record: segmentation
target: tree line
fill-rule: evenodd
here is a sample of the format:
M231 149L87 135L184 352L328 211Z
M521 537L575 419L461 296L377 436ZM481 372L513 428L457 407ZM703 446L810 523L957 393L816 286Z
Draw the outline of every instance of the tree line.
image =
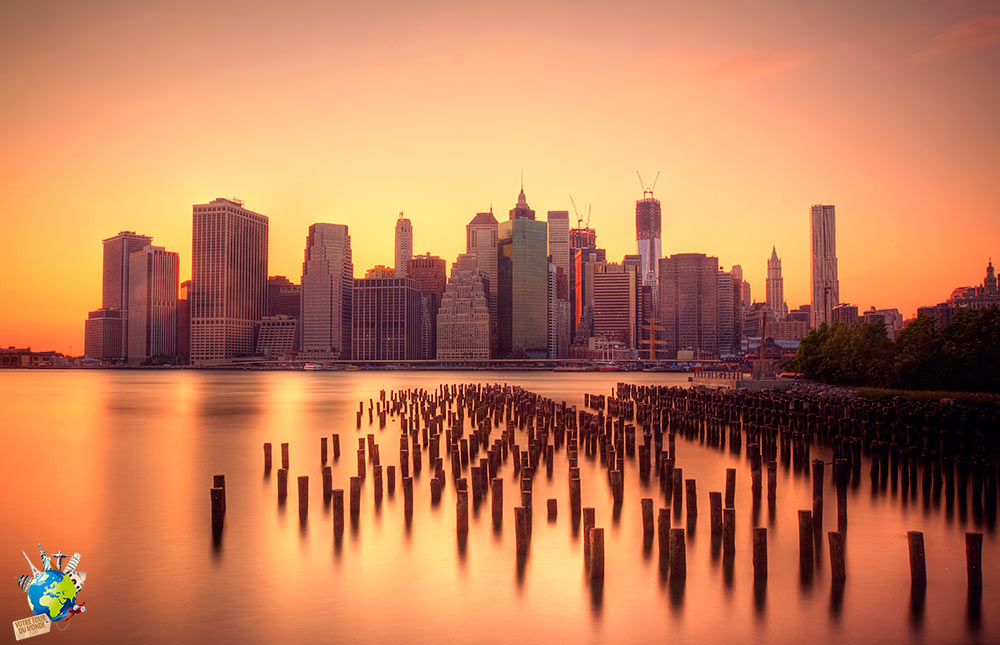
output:
M939 326L931 317L921 316L901 330L894 341L890 341L883 323L824 324L810 332L801 342L796 355L787 367L811 379L831 384L905 389L1000 393L1000 308L978 310L959 309L947 325Z

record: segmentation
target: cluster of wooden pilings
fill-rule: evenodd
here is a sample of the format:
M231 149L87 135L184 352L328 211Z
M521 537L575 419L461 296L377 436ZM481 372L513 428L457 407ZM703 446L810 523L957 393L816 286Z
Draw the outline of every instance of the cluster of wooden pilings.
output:
M608 394L585 394L583 410L511 385L443 384L433 391L418 389L383 392L368 401L368 424L384 431L390 423L399 425L399 470L407 525L412 517L414 477L428 468L431 505L437 505L449 481L456 494L456 534L463 545L469 530L469 508L490 499L493 527L501 527L504 515L503 475L508 463L520 494L506 505L513 508L515 547L519 563L529 555L533 521L533 479L543 470L551 478L557 453L564 453L568 469L569 516L575 528L582 520L584 565L592 582L604 580L604 530L596 524L596 508L582 505L580 458L603 465L616 516L625 501L624 468L637 468L641 482L658 481L660 505L651 497L639 499L645 548L650 549L656 535L661 572L673 582L683 582L687 572L684 528L671 526L671 508L678 519L684 507L689 528L698 515L697 481L685 478L676 450L677 435L715 449L747 454L750 474L750 495L756 511L765 492L773 510L779 460L813 481L813 505L799 511L801 576L810 578L823 524L824 461L809 458L813 443L833 445L838 530L827 532L832 583L842 585L846 577L847 488L859 484L862 455L870 456L872 484L883 487L890 478L894 491L898 477L903 493L914 492L921 471L925 497L944 482L947 493L964 501L971 480L973 506L988 517L996 514L997 457L996 412L974 410L952 404L920 404L905 402L834 401L815 396L643 386L621 383ZM375 432L358 438L356 475L350 477L347 513L358 522L363 481L371 476L375 504L395 491L396 465L383 465ZM725 471L725 489L708 491L711 536L730 566L735 553L735 497L738 472L733 467ZM344 529L344 489L334 487L330 462L340 460L340 434L319 437L324 504L332 505L334 534L339 537ZM767 528L754 526L751 550L755 581L764 585L768 575ZM967 534L967 563L970 590L981 587L981 533ZM915 587L924 576L922 534L911 533L909 542L911 570ZM212 489L212 525L221 531L225 502L224 480L218 476ZM290 446L283 442L277 480L277 503L286 502ZM308 474L297 477L299 517L305 520L309 507ZM546 519L557 521L557 501L546 499ZM272 443L263 444L265 472L272 468ZM356 414L359 432L365 413L362 400ZM966 423L981 423L980 430L969 430Z

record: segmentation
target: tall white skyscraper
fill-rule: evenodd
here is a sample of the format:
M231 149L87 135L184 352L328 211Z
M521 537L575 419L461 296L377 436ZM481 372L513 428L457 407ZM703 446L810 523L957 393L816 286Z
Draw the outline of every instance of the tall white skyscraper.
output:
M654 198L651 190L646 190L642 200L636 200L636 229L637 249L641 259L640 277L642 284L653 287L654 301L658 301L658 289L659 261L661 257L661 206L660 201Z
M767 263L766 294L766 304L767 310L771 313L773 320L781 320L786 314L787 308L784 301L783 292L783 281L781 265L781 261L776 252L776 248L772 246L772 254Z
M318 223L310 226L306 244L301 286L301 314L300 318L302 334L301 352L318 358L343 359L350 357L353 298L353 265L350 235L346 225Z
M255 349L254 342L256 328L266 311L267 297L268 218L245 208L241 201L219 198L211 202L193 206L192 277L189 295L191 317L190 356L193 365L225 361L234 357L252 355Z
M176 318L179 282L179 265L178 254L157 246L147 246L143 250L132 253L129 258L129 304L127 361L135 365L151 357L159 355L174 357L176 353L177 322Z
M811 323L814 328L822 324L832 322L832 310L839 302L839 286L837 264L835 230L835 205L812 205L811 210L811 282L812 286L811 299Z
M395 255L395 277L400 278L407 277L408 264L413 255L413 234L411 221L403 216L403 212L400 212L395 227L395 239L394 243Z
M552 262L557 269L561 269L568 280L570 259L569 232L569 211L554 211L550 210L547 214L549 254Z

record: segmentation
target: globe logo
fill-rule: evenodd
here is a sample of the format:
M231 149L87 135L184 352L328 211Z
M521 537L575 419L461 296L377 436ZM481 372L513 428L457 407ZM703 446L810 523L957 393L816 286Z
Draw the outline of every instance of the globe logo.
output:
M43 616L52 622L58 622L85 611L83 604L77 604L77 596L82 590L87 573L76 570L81 557L79 553L74 554L63 569L62 563L68 556L60 552L50 557L39 544L42 569L38 570L27 554L23 554L31 569L30 575L18 576L18 586L26 593L29 606L35 616Z

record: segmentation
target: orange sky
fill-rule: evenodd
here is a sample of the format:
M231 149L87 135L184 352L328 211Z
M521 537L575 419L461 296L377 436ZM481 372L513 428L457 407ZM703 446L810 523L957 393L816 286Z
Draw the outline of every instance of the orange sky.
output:
M1000 6L991 2L776 2L768 3L608 2L208 3L60 2L7 2L0 9L0 206L3 230L0 254L0 344L81 353L85 313L100 306L101 239L126 228L153 236L155 243L180 252L182 280L190 275L191 204L234 195L270 218L270 273L299 278L307 225L322 220L350 225L357 274L376 264L392 264L392 223L401 209L413 220L415 252L431 251L452 261L464 248L464 224L491 203L504 218L515 201L522 167L529 204L538 212L591 203L599 242L614 260L634 251L634 200L642 196L635 169L648 180L662 170L655 194L663 203L663 253L709 252L726 268L740 262L759 300L772 243L782 259L789 307L809 301L809 204L836 203L841 299L861 306L898 307L906 314L944 299L956 285L981 282L988 255L1000 256Z

